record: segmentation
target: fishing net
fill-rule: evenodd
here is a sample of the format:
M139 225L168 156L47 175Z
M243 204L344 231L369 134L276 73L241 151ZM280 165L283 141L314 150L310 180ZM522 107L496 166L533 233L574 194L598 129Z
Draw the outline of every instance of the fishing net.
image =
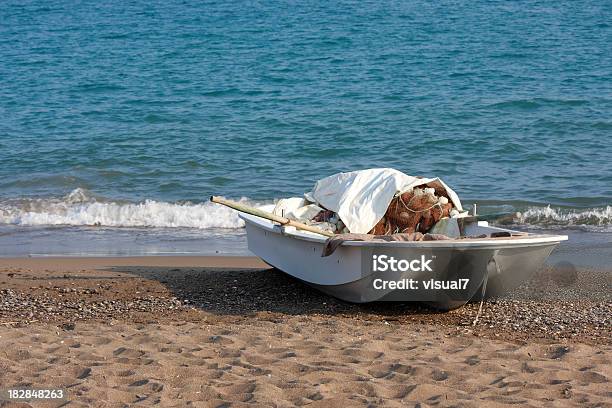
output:
M448 196L444 187L439 182L430 182L419 188L415 188L410 191L399 194L393 198L384 216L369 233L376 235L389 235L397 233L411 233L416 232L427 233L440 219L450 216L453 209L453 205Z

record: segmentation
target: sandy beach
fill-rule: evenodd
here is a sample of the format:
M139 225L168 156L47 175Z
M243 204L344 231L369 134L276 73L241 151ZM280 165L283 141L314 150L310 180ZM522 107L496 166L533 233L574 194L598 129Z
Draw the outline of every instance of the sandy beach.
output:
M610 275L607 271L582 270L568 282L558 271L546 269L530 282L504 298L485 302L478 323L472 325L478 311L477 303L443 314L423 306L411 304L352 305L330 298L250 257L138 257L130 258L11 258L0 259L0 388L65 388L66 401L21 403L3 402L0 406L238 406L419 406L460 407L495 406L612 406L610 389L612 336L611 325Z

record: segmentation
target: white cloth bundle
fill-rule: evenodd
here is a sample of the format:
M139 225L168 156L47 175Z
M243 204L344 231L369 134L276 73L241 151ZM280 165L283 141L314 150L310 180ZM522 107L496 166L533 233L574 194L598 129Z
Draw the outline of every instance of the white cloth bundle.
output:
M463 211L460 200L456 193L438 178L419 178L407 175L397 170L389 168L377 168L336 174L317 181L311 192L304 194L307 200L337 213L351 233L368 233L385 214L393 197L398 193L409 191L413 188L434 181L439 181L445 189L455 208L459 211Z

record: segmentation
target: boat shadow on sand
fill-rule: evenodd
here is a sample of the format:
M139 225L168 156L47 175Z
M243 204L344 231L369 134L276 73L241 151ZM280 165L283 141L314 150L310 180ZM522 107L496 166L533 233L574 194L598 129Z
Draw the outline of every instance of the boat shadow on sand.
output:
M358 315L369 314L388 317L412 315L439 314L440 311L419 302L376 302L364 304L352 304L327 295L309 286L303 282L287 275L276 269L239 269L217 268L176 268L141 266L122 266L109 269L114 271L138 276L145 279L158 281L167 288L184 303L210 313L243 315L260 312L273 312L293 315L310 314L337 315Z
M362 317L370 316L375 319L422 321L446 319L453 320L476 316L480 303L475 300L454 311L447 313L419 302L377 302L362 304L349 303L327 295L276 269L241 269L197 267L116 266L105 269L159 283L185 304L206 312L222 315L247 315L262 312L280 313L290 315L340 315ZM547 304L563 302L574 308L572 301L593 303L610 301L610 276L608 271L590 271L582 270L577 274L573 268L565 269L558 266L543 268L530 280L501 298L487 300L491 312L508 307L508 302L518 302L526 307L531 302Z

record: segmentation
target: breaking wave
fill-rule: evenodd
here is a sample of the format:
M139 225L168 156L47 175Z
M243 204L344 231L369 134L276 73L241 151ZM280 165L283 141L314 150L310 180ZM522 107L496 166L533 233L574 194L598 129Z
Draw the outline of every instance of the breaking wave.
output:
M107 201L94 196L86 190L78 188L63 198L57 199L29 199L9 200L0 202L0 224L27 226L60 225L84 226L135 227L194 228L202 229L217 228L240 228L244 226L244 222L239 218L237 212L226 207L208 202L202 203L173 203L148 200L138 203ZM240 202L253 205L258 205L242 197Z
M594 229L605 230L612 229L612 206L579 210L573 209L565 209L548 207L531 207L522 212L517 212L513 220L515 224L519 224L531 226L536 226L544 228L551 227L584 227L588 229Z
M170 202L147 200L137 203L125 201L111 200L96 196L84 189L78 188L62 198L36 198L14 199L0 201L0 224L23 226L88 226L123 227L191 228L202 229L225 228L235 229L244 227L244 223L238 216L237 212L226 207L208 202L197 203L187 202ZM612 231L612 206L584 209L573 209L554 207L526 206L524 211L507 214L513 209L505 207L506 215L492 222L499 224L509 224L546 229L567 228L581 228L600 231ZM243 197L239 201L248 205L256 206L274 201L256 202Z

